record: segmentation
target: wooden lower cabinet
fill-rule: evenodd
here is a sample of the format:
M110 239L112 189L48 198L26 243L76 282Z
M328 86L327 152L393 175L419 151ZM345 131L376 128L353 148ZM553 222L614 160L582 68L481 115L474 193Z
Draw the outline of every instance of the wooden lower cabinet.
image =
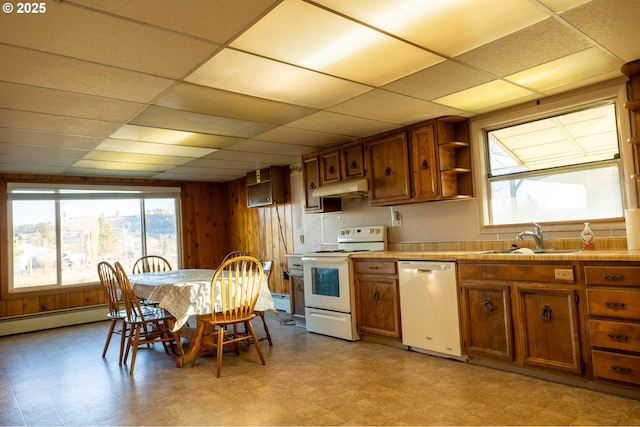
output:
M562 288L530 287L525 285L517 287L519 312L518 318L521 323L523 361L525 365L530 365L561 370L579 374L583 372L580 347L580 334L577 304L576 289Z
M461 287L465 308L462 312L465 316L462 323L466 326L466 350L469 355L487 356L511 361L514 360L512 322L510 296L510 289L509 285L464 283Z
M612 382L640 388L640 263L592 263L584 266L584 272L587 294L589 336L594 378L598 381Z
M399 285L395 260L353 260L356 307L357 326L359 334L370 334L388 338L401 339Z
M517 365L548 369L582 375L584 365L581 339L580 318L578 310L579 288L576 275L577 265L567 265L521 264L459 263L458 269L462 308L464 347L468 355L494 359Z

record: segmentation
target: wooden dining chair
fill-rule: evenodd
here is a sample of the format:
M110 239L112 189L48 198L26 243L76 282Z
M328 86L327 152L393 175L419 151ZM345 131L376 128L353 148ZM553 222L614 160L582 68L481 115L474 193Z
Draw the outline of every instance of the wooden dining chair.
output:
M256 315L261 318L266 335L267 336L259 338L259 341L268 340L269 346L273 346L272 340L268 326L265 317L265 311L255 311ZM268 287L272 269L273 261L271 260L264 260L266 261L261 261L265 277L264 284L263 286L267 286Z
M155 255L147 255L139 258L134 264L132 271L133 274L148 272L157 272L168 271L172 270L171 264L167 260L161 256Z
M120 288L115 269L107 262L99 262L97 269L101 284L106 297L107 305L109 311L107 317L110 321L110 327L106 339L102 355L103 359L105 357L112 337L115 333L121 335L119 362L120 365L122 362L127 327L125 321L127 314L126 309L120 309L120 305L122 301Z
M196 315L198 333L194 341L216 348L217 354L217 378L221 375L222 359L225 345L235 344L235 353L239 355L239 342L252 340L261 362L264 366L265 360L260 345L251 322L256 316L254 309L263 285L263 267L258 259L248 256L239 256L227 260L217 268L211 283L211 296L212 314ZM242 323L247 333L238 334L238 327ZM226 334L225 326L233 326L233 334ZM196 357L192 361L191 366L195 365Z
M221 263L221 265L225 263L227 260L240 256L249 256L251 255L247 252L239 250L235 250L230 252L226 254Z
M169 346L176 346L179 354L184 354L180 340L175 340L170 330L176 319L165 310L161 308L141 305L130 282L126 272L120 263L116 261L115 268L117 277L126 311L125 325L128 327L126 348L123 359L126 364L130 350L132 351L132 356L130 370L130 375L133 375L138 347L159 342L163 345L165 352L169 354Z

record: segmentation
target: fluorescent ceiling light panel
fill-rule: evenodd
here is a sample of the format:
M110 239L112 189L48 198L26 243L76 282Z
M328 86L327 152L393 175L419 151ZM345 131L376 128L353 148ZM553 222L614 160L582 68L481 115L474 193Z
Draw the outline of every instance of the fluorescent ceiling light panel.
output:
M537 91L545 91L611 72L620 69L623 63L608 54L597 47L593 47L582 51L547 63L506 77L505 79Z
M124 125L111 135L111 139L153 142L155 143L175 145L216 149L227 147L243 139L240 138L230 137L225 136L182 131L133 125Z
M378 0L354 1L334 0L316 0L319 4L357 19L370 25L441 54L452 57L468 51L550 17L530 0Z
M433 102L445 105L462 110L469 111L473 111L480 110L487 107L531 95L533 92L500 80L496 80L491 82L443 97L433 100Z
M87 160L80 160L73 165L73 168L100 169L102 170L121 171L144 172L159 172L171 169L175 166L171 165L157 165L134 163L103 161Z
M338 78L231 49L225 49L216 55L188 77L185 81L205 86L298 105L315 108L325 108L371 90L370 87Z
M94 160L116 162L145 164L166 165L182 165L193 160L193 158L172 156L168 156L149 154L127 153L120 152L100 151L94 151L86 155L82 160Z
M195 158L207 155L216 151L216 149L172 145L151 143L137 141L106 139L95 149L99 151L109 151L123 153L152 154L159 155L185 157Z
M230 44L231 47L269 57L310 69L370 85L379 86L412 73L446 60L436 55L308 3L297 0L285 0ZM366 2L362 2L363 7L368 7Z

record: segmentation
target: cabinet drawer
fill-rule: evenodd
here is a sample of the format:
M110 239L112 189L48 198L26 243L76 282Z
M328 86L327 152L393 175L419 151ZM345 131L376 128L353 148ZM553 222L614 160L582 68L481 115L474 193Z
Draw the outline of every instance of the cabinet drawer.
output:
M633 352L640 352L640 324L611 321L605 321L589 319L589 329L591 345L594 347L602 347L611 349L622 350Z
M604 285L627 286L640 286L640 268L638 267L610 266L586 266L584 270L585 274L585 283L588 285Z
M396 263L395 261L367 260L354 260L354 270L356 274L390 274L394 275L397 274Z
M576 280L575 270L574 265L564 264L555 265L519 264L510 263L506 264L478 264L474 263L470 264L458 263L458 274L461 279L478 280L524 281L531 282L556 283L573 284Z
M592 352L593 358L593 364L594 376L601 378L625 382L640 385L640 357L636 356L627 355L595 350Z
M630 319L635 320L640 319L640 291L630 291L599 289L588 289L587 292L589 315L596 316L603 316L622 319Z

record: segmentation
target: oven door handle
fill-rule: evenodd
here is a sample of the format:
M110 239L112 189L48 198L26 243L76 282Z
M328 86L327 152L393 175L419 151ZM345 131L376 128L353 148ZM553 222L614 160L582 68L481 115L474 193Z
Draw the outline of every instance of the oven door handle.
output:
M307 262L327 264L347 263L349 262L348 258L344 257L303 257L301 259L303 263Z

